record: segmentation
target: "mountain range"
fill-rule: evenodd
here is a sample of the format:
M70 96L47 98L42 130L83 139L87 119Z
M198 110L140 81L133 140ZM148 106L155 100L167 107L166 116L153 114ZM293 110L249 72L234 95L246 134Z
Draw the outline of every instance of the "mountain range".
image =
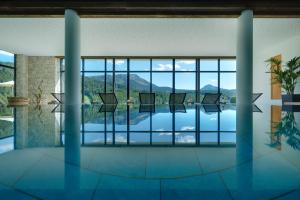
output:
M136 74L131 74L130 77L130 87L135 90L140 91L145 91L149 90L150 82L142 78ZM127 74L116 74L115 77L115 82L116 88L121 89L126 89L127 83ZM104 85L104 75L101 75L97 76L86 76L85 79L86 84L88 84L88 82L93 83L93 85ZM173 91L171 87L161 87L154 84L152 84L152 91L155 92L165 92L169 93ZM218 91L218 87L214 86L210 84L208 84L203 87L200 90L201 93L205 93L214 92ZM229 97L235 96L236 90L234 89L228 89L220 88L220 92L225 95ZM182 89L178 90L175 91L182 92L191 93L195 91L187 89L186 90ZM110 84L108 83L112 83L112 75L107 75L107 82L109 86Z

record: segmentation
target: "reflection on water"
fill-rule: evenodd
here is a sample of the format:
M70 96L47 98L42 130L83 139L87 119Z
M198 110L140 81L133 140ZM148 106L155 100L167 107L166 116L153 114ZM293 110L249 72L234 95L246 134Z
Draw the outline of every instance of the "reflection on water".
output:
M155 199L159 199L161 195L167 199L206 197L206 199L272 199L292 191L299 187L299 139L299 113L293 113L283 112L279 106L270 112L266 108L262 109L264 113L259 112L252 113L252 106L237 107L230 105L222 106L220 110L206 109L202 106L189 106L176 112L165 105L156 105L156 113L148 112L139 113L139 106L118 106L115 112L100 112L100 106L89 106L65 108L65 113L60 110L56 112L52 106L45 106L38 109L31 107L21 107L4 112L0 122L2 127L9 127L2 130L0 144L2 152L0 166L3 172L0 177L1 181L14 186L20 191L42 199L54 198L83 199L92 199L94 193L96 199L148 199L156 194ZM280 152L266 145L270 140L270 136L264 133L270 130L270 121L273 140L280 144ZM30 148L32 147L63 147L61 148ZM23 149L5 153L12 149ZM133 148L138 145L147 147ZM172 147L161 147L160 145Z
M198 106L190 105L179 109L175 109L166 105L156 105L155 112L140 112L139 106L127 106L119 105L114 113L108 112L99 112L99 106L83 106L82 131L82 145L178 145L235 145L235 107L227 105L217 112L207 112L203 106ZM220 122L221 118L227 119L225 123ZM201 128L202 126L207 128Z
M88 106L84 105L81 110L80 141L80 145L85 146L117 146L121 145L132 146L139 145L190 146L235 146L237 141L236 135L237 115L235 105L223 105L217 109L198 105L189 105L179 109L172 108L167 105L156 105L155 112L140 112L138 105L119 105L113 113L106 110L101 110L101 105ZM20 149L30 147L50 147L63 146L65 143L64 119L65 115L63 106L49 106L44 106L39 109L32 106L13 108L2 107L0 115L0 153L16 149ZM300 135L296 120L293 112L283 112L279 110L281 114L276 125L272 124L271 139L270 146L278 149L283 140L294 149L300 149ZM254 122L254 127L257 122Z
M299 122L300 124L299 116L297 116L297 113L291 112L288 111L284 112L281 111L281 107L277 106L272 106L272 124L270 136L271 140L270 145L272 148L276 148L278 150L282 150L282 142L285 142L294 149L300 150L300 131Z

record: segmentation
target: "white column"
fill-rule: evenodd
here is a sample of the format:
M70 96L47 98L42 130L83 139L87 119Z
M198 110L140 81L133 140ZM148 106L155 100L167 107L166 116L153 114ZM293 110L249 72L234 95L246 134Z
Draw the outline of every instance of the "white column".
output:
M66 65L65 72L65 105L77 105L81 103L80 92L80 83L81 85L80 76L80 18L75 10L66 9L65 12L65 67Z
M253 77L253 10L243 10L241 15L238 19L238 24L237 53L236 51L237 59L237 104L249 105L252 104L252 99Z
M245 160L249 160L247 169L236 168L236 176L237 186L236 190L237 196L246 197L245 195L253 190L252 180L253 170L252 164L253 154L253 115L252 110L253 76L253 10L243 10L241 15L238 19L238 27L237 50L236 54L237 56L237 99L236 122L237 126L236 141L236 162L241 163L245 161Z
M80 73L80 18L75 10L66 9L65 12L65 162L75 165L80 165L80 128L81 120L80 116L81 101L80 88L81 84Z

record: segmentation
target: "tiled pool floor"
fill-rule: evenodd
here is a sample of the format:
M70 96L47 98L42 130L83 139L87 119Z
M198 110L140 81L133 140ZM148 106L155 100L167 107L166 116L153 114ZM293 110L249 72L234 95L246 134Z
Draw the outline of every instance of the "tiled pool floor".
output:
M203 199L238 199L245 198L252 199L289 198L299 194L300 184L300 162L298 158L295 162L289 161L284 154L273 152L264 155L260 154L248 159L237 160L235 148L185 148L176 147L172 148L130 147L87 147L81 148L80 161L79 165L65 162L64 157L64 148L39 148L16 150L7 153L0 156L0 166L1 174L0 179L1 187L0 191L9 197L19 199L24 197L29 198L56 199L61 197L73 199Z

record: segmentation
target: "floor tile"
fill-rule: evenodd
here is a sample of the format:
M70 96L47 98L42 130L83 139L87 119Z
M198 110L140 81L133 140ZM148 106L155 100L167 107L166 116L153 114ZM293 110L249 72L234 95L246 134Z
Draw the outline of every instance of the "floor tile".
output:
M295 200L300 199L300 188L299 190L293 191L286 194L275 199L278 200Z
M219 175L215 173L207 175L197 176L188 178L176 179L162 180L162 199L183 199L187 200L192 199L219 199L221 200L230 199L230 195L222 181Z
M41 159L44 151L40 149L38 149L32 148L34 149L29 149L15 150L1 155L0 158L0 170L1 174L0 179L0 183L2 183L6 185L11 186L31 167L40 159Z
M120 199L140 200L142 199L144 200L151 199L155 200L160 198L160 180L138 179L126 178L122 177L110 176L101 176L101 183L99 184L95 193L94 199L108 200L113 199L115 200Z
M204 173L208 173L225 169L236 165L236 150L237 149L228 147L229 148L217 148L211 147L213 148L199 148L195 149L196 154L201 165L203 172Z
M81 148L80 151L81 151L80 158L80 163L81 167L86 168L90 165L90 162L93 158L95 154L95 149L91 147L87 147L89 148ZM56 159L63 161L65 160L65 153L64 148L60 147L62 148L58 147L60 148L47 148L47 152L46 150L45 154Z
M225 171L221 173L222 176L227 186L231 192L233 196L237 199L266 199L274 197L280 194L291 190L299 187L300 183L300 171L295 167L285 160L280 156L276 154L272 154L268 156L264 156L253 161Z
M35 199L35 198L25 194L12 189L4 186L0 185L0 195L1 199L6 200L4 199L15 200L31 200Z
M94 157L89 165L89 169L102 173L113 175L118 175L130 177L145 177L146 155L144 148L94 148L95 152Z
M21 190L39 197L45 199L58 199L62 198L69 199L87 199L91 197L99 179L99 175L79 168L74 166L64 164L64 162L58 160L50 157L45 157L36 165L17 182L15 187Z
M149 150L147 153L147 163L146 176L150 178L172 178L189 176L194 175L198 175L202 174L201 166L199 164L196 154L193 150L193 148L154 148Z

